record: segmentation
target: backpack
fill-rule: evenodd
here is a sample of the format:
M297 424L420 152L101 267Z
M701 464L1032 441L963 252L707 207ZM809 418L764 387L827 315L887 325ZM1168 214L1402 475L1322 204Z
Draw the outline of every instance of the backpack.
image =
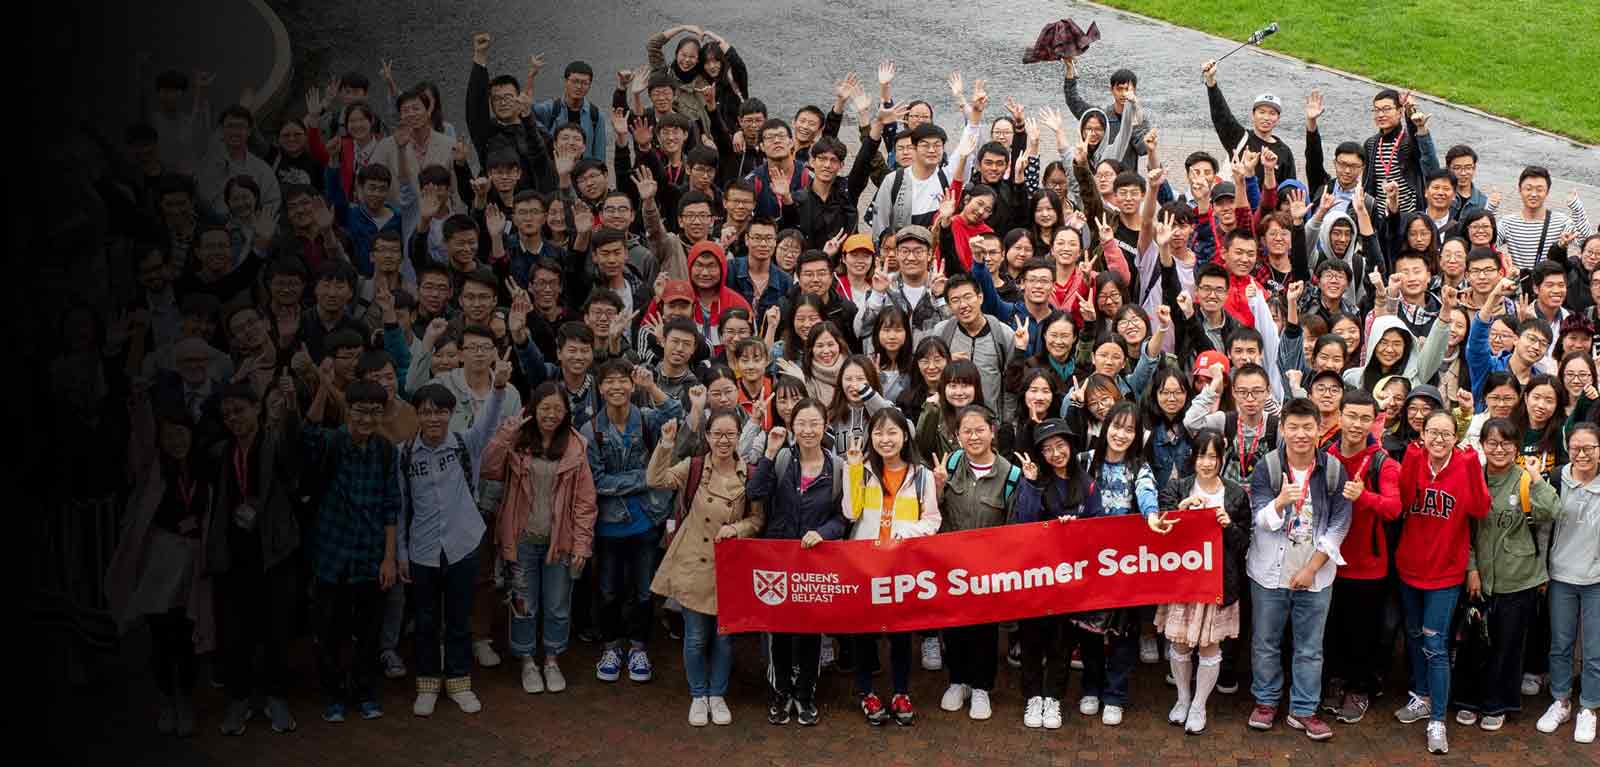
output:
M676 534L682 527L683 520L686 519L704 475L707 455L700 455L691 458L684 488L678 493L674 515L667 523L661 545L663 549L669 547ZM746 511L748 508L748 498L743 501Z
M1020 468L1013 464L1005 479L1003 497L1006 502L1010 502L1020 482L1022 476ZM960 460L964 454L964 449L957 449L948 456L946 463L946 472L953 473L956 469Z
M1335 459L1325 460L1325 487L1329 488L1342 487L1347 480L1342 463ZM1268 474L1270 485L1275 488L1280 487L1283 480L1283 468L1281 463L1280 454L1277 450L1272 450L1263 460Z
M400 460L402 468L402 481L406 512L404 522L406 538L409 542L411 524L414 514L414 505L410 469L416 439L408 441L402 450ZM473 469L471 455L459 432L451 432L455 445L454 450L471 498L476 501L476 488L473 481Z
M1539 553L1539 539L1533 524L1530 519L1532 510L1531 503L1531 492L1532 473L1524 467L1518 483L1518 492L1521 510L1525 520L1528 520L1526 526L1533 544L1536 558Z
M888 213L892 216L895 203L899 198L903 188L906 174L910 171L909 167L902 167L894 172L891 183L890 196L890 203L891 209ZM942 189L948 189L951 185L942 163L936 172ZM896 221L892 224L897 228L909 225L910 221L902 222Z
M1236 410L1231 410L1226 413L1223 434L1227 451L1224 464L1225 469L1230 463L1235 467L1237 480L1248 489L1251 471L1239 463L1237 450L1238 414ZM1253 469L1255 462L1261 458L1263 449L1267 452L1275 452L1278 440L1279 420L1278 415L1266 415L1264 427L1252 456L1250 469ZM1264 449L1260 443L1265 443Z
M842 459L829 455L825 452L825 460L831 464L831 476L832 482L831 495L833 508L838 510L842 501L845 485L844 464ZM794 459L794 449L786 447L781 449L775 460L775 476L781 480L785 476Z

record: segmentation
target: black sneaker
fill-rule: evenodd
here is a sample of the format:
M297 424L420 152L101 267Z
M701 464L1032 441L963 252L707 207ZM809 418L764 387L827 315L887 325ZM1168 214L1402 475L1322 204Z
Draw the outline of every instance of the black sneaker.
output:
M804 701L796 699L795 706L797 713L796 719L801 726L814 726L818 723L819 713L814 701Z
M768 718L769 723L776 725L784 725L790 721L790 710L794 703L792 697L786 694L778 693L772 696L769 703Z

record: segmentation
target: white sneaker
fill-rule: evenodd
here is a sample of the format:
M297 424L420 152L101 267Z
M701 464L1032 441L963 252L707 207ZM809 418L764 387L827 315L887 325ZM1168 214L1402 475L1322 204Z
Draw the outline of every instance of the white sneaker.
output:
M1059 700L1052 698L1045 698L1042 717L1042 722L1045 729L1059 729L1062 725L1061 706Z
M1595 742L1597 731L1597 715L1595 709L1585 708L1579 710L1576 716L1576 722L1574 736L1574 742L1587 744Z
M1539 694L1542 688L1542 680L1541 676L1537 674L1525 673L1522 677L1520 691L1523 696L1535 696Z
M921 662L923 669L931 671L937 671L942 669L942 657L940 641L935 635L923 639L921 653L922 657Z
M992 717L992 710L987 690L972 689L969 711L969 717L974 720L986 720Z
M482 704L473 691L468 690L454 693L450 693L449 697L455 702L463 713L470 714L474 714L482 711Z
M691 702L691 706L689 710L688 719L690 725L696 727L703 727L709 724L709 705L706 697L694 697Z
M1030 728L1040 728L1043 724L1043 719L1044 699L1039 696L1035 696L1028 699L1025 709L1024 716L1024 726Z
M477 639L473 643L473 649L475 660L480 667L489 668L497 667L502 661L501 657L494 650L490 639Z
M1088 716L1093 716L1100 713L1100 699L1096 696L1084 696L1080 698L1079 709L1081 715Z
M1155 635L1150 635L1141 637L1140 642L1140 659L1142 663L1149 664L1154 664L1160 661L1159 647Z
M1168 720L1170 724L1177 725L1183 725L1188 720L1190 705L1190 701L1179 700L1169 712Z
M1430 754L1446 754L1448 750L1448 745L1445 722L1441 721L1430 721L1426 727L1427 749Z
M721 726L731 725L732 719L731 712L723 696L710 696L708 699L708 704L710 711L710 717L713 724Z
M828 637L824 636L821 640L820 647L819 664L824 667L833 665L835 662L835 653L833 641Z
M942 698L940 705L943 710L952 712L960 710L966 701L971 695L971 689L966 685L950 684Z
M543 667L543 673L546 690L551 693L558 693L564 691L567 685L565 678L558 665L553 661L546 661Z
M421 717L428 717L433 714L438 700L438 693L434 692L425 692L423 693L418 693L414 701L412 709L414 716Z
M546 688L538 663L533 657L522 658L521 671L521 680L524 691L530 694L536 694L544 692Z
M1207 716L1205 708L1192 703L1188 711L1186 720L1184 724L1184 729L1187 734L1196 735L1201 733L1205 730L1207 721Z
M1571 704L1565 700L1555 700L1536 723L1536 727L1540 732L1548 734L1554 732L1564 723L1571 719L1573 714Z
M1117 726L1122 723L1123 715L1123 711L1122 707L1113 705L1105 705L1101 713L1102 724L1106 726Z

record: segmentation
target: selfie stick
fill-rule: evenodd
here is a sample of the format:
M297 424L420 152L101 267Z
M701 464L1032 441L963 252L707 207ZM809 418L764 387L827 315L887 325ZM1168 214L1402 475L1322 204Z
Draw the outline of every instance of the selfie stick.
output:
M1231 55L1248 46L1259 44L1262 40L1278 31L1278 26L1277 22L1272 22L1267 26L1254 32L1248 39L1216 60L1219 62Z

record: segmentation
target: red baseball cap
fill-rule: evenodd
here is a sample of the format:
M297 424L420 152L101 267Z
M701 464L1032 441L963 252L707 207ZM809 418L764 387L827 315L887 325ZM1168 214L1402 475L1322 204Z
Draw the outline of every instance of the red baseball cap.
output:
M1209 369L1214 365L1221 365L1223 375L1227 375L1230 366L1228 358L1223 354L1215 350L1208 350L1197 355L1193 370L1193 377L1198 378L1203 377L1209 379L1210 375Z
M659 297L659 303L663 305L676 301L681 301L693 303L695 299L695 292L690 282L686 280L672 280L665 283Z

